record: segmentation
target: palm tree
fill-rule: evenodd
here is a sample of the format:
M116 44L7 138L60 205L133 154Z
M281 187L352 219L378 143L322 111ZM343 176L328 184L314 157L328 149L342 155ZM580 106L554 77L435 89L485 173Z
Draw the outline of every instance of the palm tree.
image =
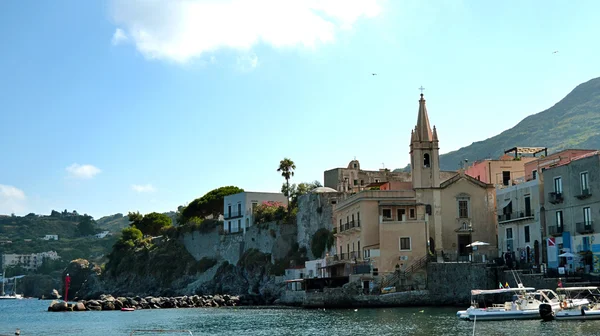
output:
M282 159L278 168L277 171L282 173L280 174L285 178L286 182L287 190L286 195L289 199L289 179L294 175L294 171L296 167L294 163L291 159L287 158Z

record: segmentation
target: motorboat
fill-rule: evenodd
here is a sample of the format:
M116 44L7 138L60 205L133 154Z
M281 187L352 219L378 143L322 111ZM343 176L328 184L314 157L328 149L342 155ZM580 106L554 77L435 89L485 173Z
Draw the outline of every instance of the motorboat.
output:
M551 310L545 305L540 305L540 314L543 320L547 321L556 320L596 320L600 319L600 290L594 286L587 286L585 287L562 287L557 289L561 299L561 309L557 311Z
M0 295L0 300L15 299L21 299L24 297L20 294L17 294L16 291L17 279L22 277L24 276L19 276L7 279L6 277L5 279L5 272L3 269L2 280ZM14 281L13 288L13 292L14 293L10 294L5 293L5 282L6 282L11 279L15 280Z
M537 319L541 318L539 306L546 303L553 312L561 309L561 302L558 295L554 291L545 289L536 291L533 287L523 287L520 283L517 288L505 288L489 290L472 290L471 293L472 298L471 305L468 309L457 312L457 317L467 320L474 321L479 321L527 319ZM480 307L479 301L480 297L488 295L496 295L498 294L507 294L512 296L512 300L490 306Z

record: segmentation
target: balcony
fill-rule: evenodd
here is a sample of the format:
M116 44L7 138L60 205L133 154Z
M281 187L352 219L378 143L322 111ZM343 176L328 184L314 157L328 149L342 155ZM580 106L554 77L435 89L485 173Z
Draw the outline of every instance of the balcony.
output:
M534 214L530 211L529 212L525 211L518 211L516 212L506 213L498 215L498 222L501 223L511 221L524 220L528 219L532 219L534 218Z
M548 229L548 234L555 237L557 236L561 236L564 230L564 226L560 225L562 226L549 226Z
M401 218L388 217L380 216L380 223L401 223L419 221L425 221L426 215L424 214L419 214L421 215L416 215L412 218L408 217L408 215L404 215L404 220Z
M233 211L224 215L224 220L239 218L243 217L244 216L244 212L242 211Z
M576 223L576 231L580 234L587 234L594 233L593 222L594 221L586 221L584 222L580 222Z
M360 220L354 221L355 220L348 222L339 226L339 234L347 233L351 233L356 231L360 231L360 228L361 224ZM334 234L336 233L335 231Z
M591 196L591 192L589 188L585 188L587 189L583 189L581 194L579 195L574 196L580 200L585 199Z
M563 196L561 192L550 192L549 194L548 201L553 204L558 204L563 202Z

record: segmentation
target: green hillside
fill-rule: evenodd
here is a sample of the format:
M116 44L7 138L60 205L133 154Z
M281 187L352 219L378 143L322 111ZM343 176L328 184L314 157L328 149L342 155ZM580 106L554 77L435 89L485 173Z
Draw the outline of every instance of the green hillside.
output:
M99 229L103 230L107 230L114 233L120 232L124 228L129 227L130 225L129 217L120 213L116 214L102 217L96 220L96 225ZM176 225L176 212L173 211L162 213L168 216L172 219L173 225Z
M557 104L542 112L528 116L512 128L486 140L475 142L468 146L440 156L441 170L456 170L460 162L467 158L470 162L485 158L497 158L506 150L516 146L537 146L549 148L549 153L569 148L596 149L600 148L600 78L596 78L578 86Z

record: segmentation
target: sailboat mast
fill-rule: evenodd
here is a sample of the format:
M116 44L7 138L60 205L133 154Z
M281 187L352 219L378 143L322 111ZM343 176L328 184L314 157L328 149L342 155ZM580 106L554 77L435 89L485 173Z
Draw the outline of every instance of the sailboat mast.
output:
M2 283L2 288L1 295L5 295L4 288L5 284L4 286L5 278L5 271L3 268Z

